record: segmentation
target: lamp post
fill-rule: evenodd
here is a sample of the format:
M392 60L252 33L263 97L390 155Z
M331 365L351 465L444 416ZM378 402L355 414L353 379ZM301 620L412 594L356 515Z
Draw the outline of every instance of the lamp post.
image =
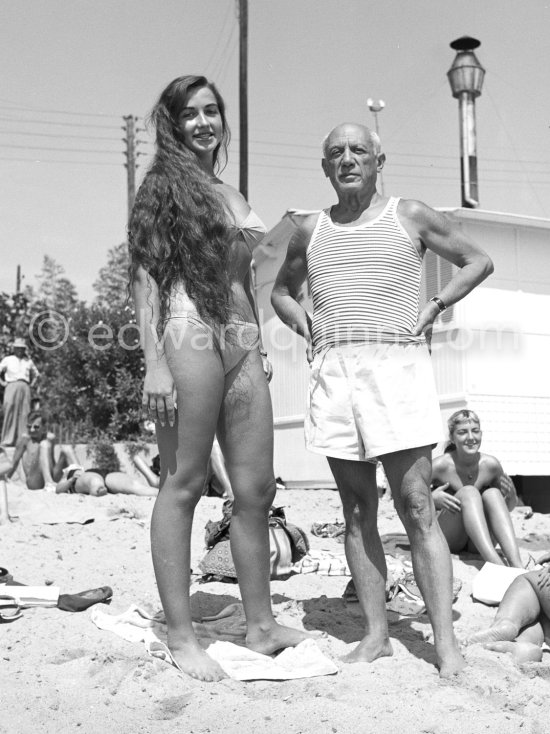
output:
M447 74L451 88L453 97L459 99L459 115L461 154L461 180L462 206L468 208L475 208L479 206L479 196L477 166L475 110L475 98L480 96L485 72L474 52L480 45L480 41L468 36L464 36L453 41L450 45L457 53L452 65Z
M382 100L375 101L371 98L367 98L367 104L374 117L376 134L379 136L378 113L382 111L385 106L385 102ZM384 195L384 185L382 173L381 171L378 176L380 183L381 194Z

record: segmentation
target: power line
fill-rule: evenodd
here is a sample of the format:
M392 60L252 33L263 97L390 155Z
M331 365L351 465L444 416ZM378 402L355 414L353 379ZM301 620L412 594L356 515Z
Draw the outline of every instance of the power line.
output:
M79 149L63 148L53 148L38 146L28 146L12 144L4 144L0 143L0 148L11 148L18 149L37 150L48 151L71 152L91 153L98 154L118 154L123 151L105 150Z
M31 113L37 112L51 114L60 114L72 116L82 116L106 118L118 118L118 115L103 113L93 113L69 111L34 108L24 106L14 105L4 106L6 105L0 105L0 109L21 111Z
M86 128L109 129L109 130L118 129L118 127L113 125L102 125L94 123L71 123L67 122L35 119L24 120L11 117L0 117L0 121L15 122L26 124L32 124L49 125L69 127Z
M216 60L215 65L213 64L214 58L218 56L218 54L220 47L220 43L224 35L228 19L229 19L231 11L231 4L234 0L230 0L227 5L226 12L221 28L220 32L213 46L214 50L211 54L209 59L205 65L205 71L207 76L210 77L209 69L210 69L212 63L212 68L218 64L218 60Z
M121 142L122 138L99 136L86 136L66 134L44 133L37 132L4 130L0 129L0 133L11 135L19 135L60 138L67 138L85 140L100 140Z
M16 162L23 162L35 164L50 163L55 163L94 166L109 166L118 168L121 164L96 161L87 161L52 159L42 159L40 160L27 158L7 157L0 157L0 160Z
M231 30L226 40L225 46L223 48L220 55L215 67L213 69L212 75L215 79L222 71L226 62L226 53L231 42L232 42L235 32L237 26L234 24L231 28Z

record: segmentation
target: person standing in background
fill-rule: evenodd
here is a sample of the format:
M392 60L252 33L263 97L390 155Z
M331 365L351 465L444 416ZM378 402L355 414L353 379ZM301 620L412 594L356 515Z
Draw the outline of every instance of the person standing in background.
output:
M39 373L32 360L27 354L27 346L24 339L16 338L12 346L13 353L3 358L0 362L0 383L4 388L2 433L0 443L4 446L15 446L18 440L26 431L27 421L31 407L31 391L39 377Z

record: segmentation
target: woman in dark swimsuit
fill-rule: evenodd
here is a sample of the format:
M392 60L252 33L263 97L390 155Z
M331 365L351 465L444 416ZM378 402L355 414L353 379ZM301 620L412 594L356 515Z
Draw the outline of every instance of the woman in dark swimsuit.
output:
M161 466L160 491L154 507L151 529L153 563L168 630L168 645L174 662L185 672L198 679L210 681L225 677L222 668L201 649L193 631L189 600L191 531L194 510L202 492L213 442L217 434L235 497L231 528L231 549L239 580L247 622L247 646L267 655L281 648L296 645L307 636L304 632L283 627L275 622L270 604L268 512L274 497L272 408L266 375L271 372L262 352L250 274L252 251L266 230L240 193L217 177L221 154L225 154L229 136L223 100L214 85L202 77L188 76L175 79L163 92L150 117L156 129L156 155L137 196L130 223L130 246L134 299L143 337L146 371L142 404L156 424Z
M477 551L485 561L503 565L503 561L496 550L493 538L498 542L503 553L510 566L523 568L509 512L514 505L515 493L512 482L504 472L500 463L495 457L480 453L482 435L479 419L472 410L460 410L453 414L448 421L450 443L443 455L434 459L432 476L433 490L432 496L438 515L438 521L452 553L457 553L466 549L471 541L473 551Z

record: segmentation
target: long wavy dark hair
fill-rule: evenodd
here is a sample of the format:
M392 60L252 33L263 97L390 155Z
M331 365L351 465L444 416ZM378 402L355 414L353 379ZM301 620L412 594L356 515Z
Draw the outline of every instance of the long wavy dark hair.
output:
M184 145L178 127L179 117L192 93L205 86L211 90L219 107L222 123L222 139L214 152L214 171L220 171L220 158L225 164L230 134L226 119L224 101L216 87L203 76L189 75L174 79L165 89L150 114L149 119L156 131L156 152L152 163L139 189L129 222L130 283L134 281L138 267L142 266L157 284L159 292L160 314L158 329L160 337L170 313L170 296L175 286L182 283L188 295L194 302L200 317L210 324L225 324L229 319L230 291L229 270L230 244L232 237L229 217L223 201L193 152Z

